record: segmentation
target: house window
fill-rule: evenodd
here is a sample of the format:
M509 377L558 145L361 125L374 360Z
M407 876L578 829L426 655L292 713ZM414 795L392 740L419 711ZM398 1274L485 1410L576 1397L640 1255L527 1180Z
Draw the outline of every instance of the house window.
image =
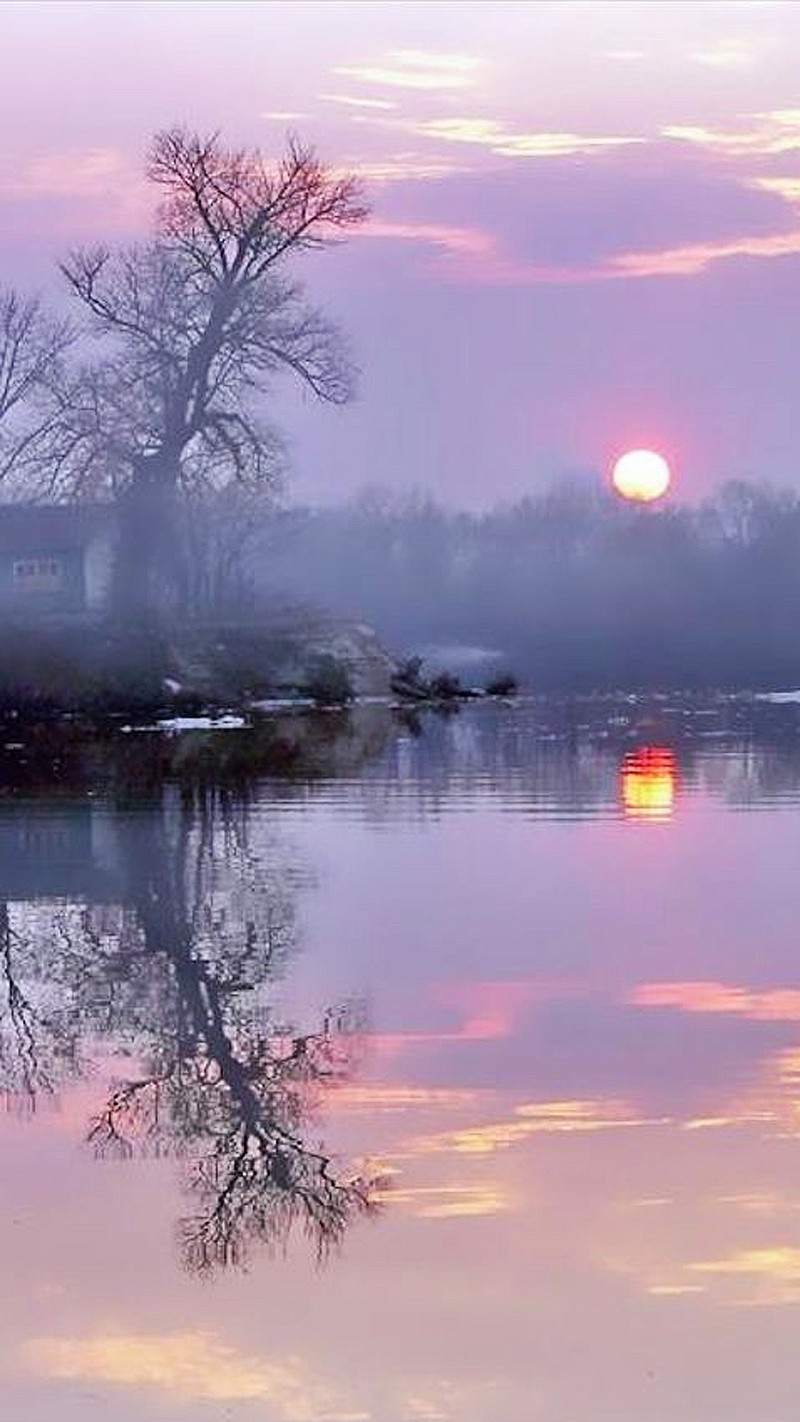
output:
M32 557L14 560L12 570L12 579L14 590L21 593L47 593L59 591L64 585L64 567L62 559L51 557Z

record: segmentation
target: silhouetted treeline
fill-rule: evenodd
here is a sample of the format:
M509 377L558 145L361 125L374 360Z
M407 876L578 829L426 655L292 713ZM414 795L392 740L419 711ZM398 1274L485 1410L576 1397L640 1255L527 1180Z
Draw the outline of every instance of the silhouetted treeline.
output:
M371 622L389 645L401 653L444 647L481 648L494 653L494 665L512 668L537 688L800 685L800 493L732 481L697 507L668 503L654 509L625 503L595 485L569 482L486 513L453 512L428 498L370 494L340 507L285 511L254 543L263 592L314 604Z

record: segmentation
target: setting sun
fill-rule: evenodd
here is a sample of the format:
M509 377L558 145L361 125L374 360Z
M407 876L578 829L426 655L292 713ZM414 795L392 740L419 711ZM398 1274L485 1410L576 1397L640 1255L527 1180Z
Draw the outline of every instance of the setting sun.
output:
M656 452L646 449L635 449L625 453L615 462L612 472L612 482L616 492L625 499L643 502L653 501L663 496L669 487L671 476L669 465L664 457Z

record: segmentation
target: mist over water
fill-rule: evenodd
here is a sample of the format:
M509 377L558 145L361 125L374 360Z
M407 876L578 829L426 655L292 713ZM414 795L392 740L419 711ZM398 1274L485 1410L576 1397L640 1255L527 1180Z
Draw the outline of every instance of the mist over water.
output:
M273 598L293 599L371 622L397 654L423 653L479 684L495 671L512 669L535 689L796 686L800 681L795 611L800 593L800 499L795 492L733 482L696 507L670 500L654 507L634 506L606 492L598 479L564 482L543 493L479 514L458 511L423 497L404 499L377 492L342 507L290 510L272 524L270 534L253 532L254 576Z

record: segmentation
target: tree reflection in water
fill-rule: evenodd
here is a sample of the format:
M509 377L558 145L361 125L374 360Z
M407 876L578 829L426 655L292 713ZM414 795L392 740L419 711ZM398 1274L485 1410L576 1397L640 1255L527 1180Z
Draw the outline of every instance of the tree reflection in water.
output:
M99 1155L128 1156L138 1151L182 1156L191 1208L179 1228L183 1263L198 1274L245 1262L253 1245L278 1246L299 1226L321 1256L340 1240L353 1217L372 1211L375 1181L348 1172L307 1138L321 1093L350 1075L358 1049L360 1016L352 1003L329 1012L316 1031L298 1032L275 1019L268 993L295 942L292 877L266 866L251 850L247 798L207 784L162 787L148 804L118 805L112 819L125 894L107 903L5 904L0 913L0 956L4 1000L0 1006L0 1069L6 1097L34 1109L41 1096L86 1073L92 1050L136 1066L112 1083L107 1099L88 1127L88 1140Z

